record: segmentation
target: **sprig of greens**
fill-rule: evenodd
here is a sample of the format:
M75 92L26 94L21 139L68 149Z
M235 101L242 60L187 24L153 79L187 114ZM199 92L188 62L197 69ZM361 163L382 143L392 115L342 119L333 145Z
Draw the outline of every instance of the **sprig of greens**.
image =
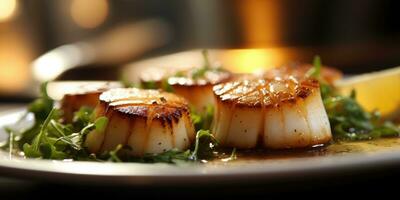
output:
M194 160L194 161L202 159L206 159L212 157L213 157L213 153L216 148L218 144L217 140L214 137L210 132L209 130L199 130L196 135L196 140L194 149L189 158L190 160Z
M140 83L138 87L144 89L161 89L167 92L172 92L174 91L172 86L168 83L168 78L165 78L159 81L161 82L157 83L156 81L144 81Z
M207 159L212 159L217 156L216 151L218 143L209 130L213 116L213 107L209 105L203 114L193 114L192 117L196 127L197 132L194 145L190 150L182 151L174 149L158 154L147 154L141 157L133 157L129 155L130 147L119 145L113 150L100 155L90 154L84 146L84 142L87 134L93 131L100 132L104 132L108 122L107 117L100 117L95 119L92 108L85 107L81 107L79 111L75 112L72 123L67 124L63 123L62 112L60 109L54 108L54 102L47 94L46 88L47 82L41 86L41 94L39 98L29 105L28 111L34 115L34 125L25 131L17 131L10 128L5 128L10 137L1 148L9 150L10 156L15 152L23 152L25 157L32 158L54 159L58 160L67 159L87 161L135 162L156 163L156 162L173 163L178 163L184 161L195 161ZM234 149L230 158L234 159L236 156Z
M327 112L333 135L338 140L366 140L384 137L395 137L400 136L400 129L390 122L381 120L379 112L374 112L370 113L365 111L362 107L356 100L356 91L353 90L349 96L345 96L337 94L334 87L328 84L321 75L321 60L319 56L314 57L313 67L305 75L309 77L316 78L320 83L321 94L325 108Z
M195 145L192 151L190 150L183 151L176 149L169 150L165 152L157 154L146 154L141 157L132 157L126 154L122 145L118 145L115 150L111 151L106 155L100 156L104 160L115 162L132 162L155 163L179 163L183 161L196 161L206 159L211 159L215 157L214 153L218 144L216 140L212 134L207 130L199 130L196 135Z
M29 128L25 130L24 130L20 133L15 132L15 139L18 145L18 147L22 149L24 144L26 143L30 143L34 138L41 128L41 126L53 108L54 106L54 100L49 97L47 93L47 82L46 82L41 85L40 90L40 96L34 101L28 105L28 113L33 113L34 117L34 124ZM61 113L54 113L54 117L60 117ZM24 114L25 118L28 114Z
M324 104L327 111L330 122L334 135L336 139L347 140L365 140L378 138L385 137L395 137L400 135L400 130L393 123L386 121L381 121L379 112L368 113L358 104L355 98L356 94L354 90L349 97L338 95L330 97L324 99Z
M47 159L64 159L68 158L75 159L79 159L79 156L83 154L87 154L83 147L84 136L92 130L100 131L104 131L104 128L109 119L102 117L98 118L95 122L89 123L78 132L73 132L69 125L64 125L59 122L55 117L54 119L55 114L58 110L54 108L49 114L45 121L41 126L40 130L34 138L31 143L24 143L22 148L24 153L26 157L35 158L39 157Z
M233 148L233 149L230 156L227 158L222 159L222 161L227 162L232 161L237 159L236 148Z
M114 150L98 155L90 154L83 144L86 136L90 131L104 132L108 122L107 117L100 117L94 120L93 109L85 107L74 113L73 122L70 124L63 124L60 110L56 108L52 108L44 119L42 117L49 107L53 105L53 101L49 99L45 90L42 90L42 94L39 99L33 102L30 106L37 108L29 110L35 117L35 122L32 128L19 133L9 128L6 129L9 134L9 139L4 145L4 149L8 149L11 155L16 150L24 152L25 157L32 158L55 159L66 159L96 161L127 162L138 162L153 163L157 162L172 163L176 163L184 161L196 161L200 159L210 159L214 157L213 151L217 145L216 141L209 131L201 130L197 132L195 145L192 150L182 151L174 149L158 154L147 154L142 157L133 157L124 151L130 149L126 146L118 145ZM212 118L212 109L208 108L208 118ZM47 102L46 106L43 102Z
M204 77L205 73L211 69L210 61L209 60L208 52L205 48L203 51L202 49L202 54L204 62L203 67L199 68L195 68L191 73L192 78L194 79L198 79L202 77Z
M43 122L47 117L53 108L54 106L54 100L49 97L47 91L47 87L48 83L46 82L40 85L40 97L33 102L28 106L28 112L30 112L34 114L35 118L35 120Z
M39 133L36 135L32 142L32 144L25 143L23 146L23 151L24 149L25 156L30 157L39 157L42 155L41 148L45 148L49 142L45 136L43 136L47 133L45 132L49 124L51 119L53 118L55 112L54 108L49 114L42 125L41 126Z
M209 58L208 52L205 48L203 51L202 49L202 54L204 63L202 67L196 68L189 70L179 70L174 74L170 76L166 77L158 81L142 81L140 84L136 85L130 83L124 79L121 81L128 87L132 87L132 86L144 89L161 89L168 92L174 92L173 87L168 83L168 79L171 77L182 77L191 78L195 80L199 79L204 78L207 72L222 72L227 71L221 67L212 67Z
M207 50L205 48L202 52L204 63L203 67L199 68L196 68L191 71L191 75L194 80L201 78L203 78L206 74L208 72L225 72L227 71L223 68L219 66L220 67L212 67L212 66L209 60L209 55Z
M205 130L209 130L211 128L211 124L213 119L214 111L214 106L212 105L208 105L203 112L199 112L197 111L193 108L191 108L191 118L196 130L201 130L201 129Z
M188 159L190 155L190 150L183 151L175 149L174 149L158 154L147 154L145 155L141 158L135 158L138 160L142 162L149 163L178 163L183 161L187 161L190 159Z
M320 79L321 69L322 67L320 55L319 57L318 55L314 57L313 62L313 67L308 70L306 74L307 77L310 77Z

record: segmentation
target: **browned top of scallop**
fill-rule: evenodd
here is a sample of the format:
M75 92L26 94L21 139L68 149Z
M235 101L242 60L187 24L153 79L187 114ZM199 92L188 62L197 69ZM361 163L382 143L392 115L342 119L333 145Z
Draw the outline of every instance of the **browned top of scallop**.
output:
M106 106L108 111L110 109L129 115L141 117L162 118L166 118L170 119L174 118L177 119L184 113L188 113L189 109L187 101L183 98L171 93L160 91L162 90L146 90L134 88L115 88L117 89L112 89L105 92L100 95L100 100L101 104Z
M278 77L286 79L290 76L297 77L295 78L300 78L304 77L307 73L313 66L314 65L308 64L291 64L293 65L288 65L272 69L265 72L262 75L263 78L272 79ZM342 73L338 70L330 67L324 66L321 69L321 77L326 81L331 84L335 81L342 78Z
M196 86L203 85L213 85L229 81L233 76L230 72L216 68L204 69L206 68L194 68L192 69L178 72L177 74L168 78L168 83L171 85ZM203 70L205 71L200 71Z
M96 81L92 82L88 81L90 82L83 82L76 85L68 90L65 95L67 96L70 95L84 95L93 93L97 93L99 94L110 89L114 88L118 88L122 87L122 84L117 82L98 82Z
M230 103L241 106L252 107L258 107L275 106L281 103L295 101L299 98L305 98L312 94L314 90L319 90L319 84L317 80L313 79L298 79L292 76L286 79L265 79L243 80L225 83L214 86L214 94L221 102Z

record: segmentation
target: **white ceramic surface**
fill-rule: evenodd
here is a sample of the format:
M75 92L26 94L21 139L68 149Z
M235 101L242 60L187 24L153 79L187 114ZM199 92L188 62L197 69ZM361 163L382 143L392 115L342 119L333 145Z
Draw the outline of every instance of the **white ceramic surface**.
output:
M200 184L236 183L256 181L273 181L285 179L319 176L328 174L367 170L378 167L400 165L400 151L395 149L392 151L385 151L373 153L354 153L343 155L288 159L271 161L265 160L249 162L234 162L216 165L210 164L192 164L182 165L160 164L122 163L104 163L38 160L32 159L10 158L7 152L0 152L0 176L17 177L31 179L47 180L59 182L65 181L76 183L113 184L150 186ZM20 109L0 114L0 127L12 124L22 115L24 111ZM2 129L0 132L0 140L4 140L7 137ZM28 125L30 121L25 121L22 125Z

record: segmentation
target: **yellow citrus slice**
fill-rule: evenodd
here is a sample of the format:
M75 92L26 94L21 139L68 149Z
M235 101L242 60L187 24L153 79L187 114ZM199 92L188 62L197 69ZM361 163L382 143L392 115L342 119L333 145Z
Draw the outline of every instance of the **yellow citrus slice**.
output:
M398 115L400 110L400 67L369 73L354 76L337 81L335 84L337 87L339 92L344 95L349 95L352 89L355 89L357 96L356 95L357 100L366 110L371 111L378 109L383 116L390 117L397 117L393 115Z

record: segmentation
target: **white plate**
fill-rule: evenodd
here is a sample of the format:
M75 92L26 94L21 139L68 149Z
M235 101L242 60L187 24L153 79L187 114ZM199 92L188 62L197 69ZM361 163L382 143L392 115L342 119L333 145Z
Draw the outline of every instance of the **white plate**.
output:
M0 152L0 176L5 176L31 179L32 178L51 181L66 181L76 183L91 182L89 183L140 185L145 186L149 185L153 186L172 185L234 183L257 181L273 181L285 179L319 176L329 174L365 170L378 167L391 166L396 165L400 166L400 148L387 150L370 153L353 153L341 155L273 160L263 160L247 162L232 162L224 164L193 164L183 165L161 164L121 163L72 162L29 159L23 159L14 157L10 158L6 152ZM12 124L23 114L24 110L16 110L6 113L0 114L0 127ZM0 132L0 140L4 140L6 135L2 129ZM31 123L26 120L25 125Z

